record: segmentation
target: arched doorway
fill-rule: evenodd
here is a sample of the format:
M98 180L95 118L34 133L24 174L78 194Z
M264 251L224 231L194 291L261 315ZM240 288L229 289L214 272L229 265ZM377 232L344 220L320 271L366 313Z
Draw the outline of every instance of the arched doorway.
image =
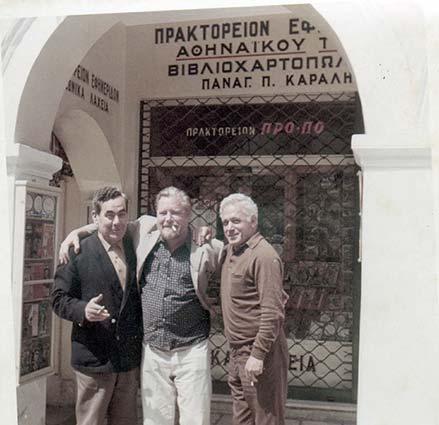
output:
M54 132L60 141L66 153L74 173L80 191L85 198L90 198L93 192L104 185L112 185L121 186L121 181L120 176L107 138L95 119L82 110L76 109L67 112L57 118L53 128Z
M59 178L64 194L64 210L62 235L67 234L71 229L90 222L91 199L95 190L105 185L113 185L121 187L121 180L108 142L101 128L93 118L83 111L74 109L68 111L57 118L53 130L53 138L60 147L63 156L67 159L72 172ZM48 378L48 399L51 404L70 404L75 398L74 376L70 364L70 326L67 322L57 319L59 333L58 344L63 348L59 357L59 374ZM56 149L52 149L53 153L57 154Z
M406 5L391 10L377 6L371 8L369 3L350 5L332 3L328 5L319 4L319 11L336 31L345 47L359 84L367 132L367 137L357 139L354 148L358 160L366 159L363 163L365 167L372 162L383 154L384 160L388 160L395 150L398 155L405 151L405 147L411 147L424 158L423 150L425 146L426 117L423 100L425 93L426 51L421 35L424 30L424 20ZM375 198L366 196L368 218L374 219L367 222L366 254L369 285L365 288L368 302L363 305L363 312L369 325L363 329L362 360L363 398L374 404L365 403L361 413L362 418L372 415L385 417L379 408L380 402L393 392L392 379L404 375L410 382L408 394L414 394L419 388L414 375L407 377L405 373L406 365L404 360L398 360L402 351L410 358L418 358L416 344L386 347L389 334L387 324L397 320L406 333L422 332L426 342L431 340L427 324L425 330L420 330L418 324L430 322L413 320L397 308L392 308L392 313L376 312L373 305L374 300L384 296L383 302L394 303L393 294L399 293L400 283L408 280L425 283L424 292L429 292L428 278L419 279L419 274L405 268L403 273L393 267L391 241L398 245L400 229L418 229L420 220L411 220L409 226L397 216L394 222L388 222L381 235L377 235L373 228L379 219L379 203L374 204ZM385 174L379 178L370 180L369 195L378 187L383 190L382 195L394 202L393 193L406 193L407 188L419 181L417 171L412 169L408 180L403 180L403 187L398 186L398 181ZM380 272L386 269L387 264L392 276L385 275L387 292L383 293L379 287ZM392 406L399 406L394 417L403 418L408 408L395 402ZM433 362L424 361L425 365L418 365L418 371L427 374L431 373L426 365ZM427 262L430 251L416 245ZM398 165L402 170L411 166L410 158L405 155L407 162ZM383 244L381 239L384 232L389 243L387 249L382 249ZM53 119L46 129L48 135L53 126ZM407 22L411 25L410 37L407 37ZM410 251L410 238L407 236L406 250ZM389 362L374 361L378 359L393 359ZM373 384L381 381L382 385L377 388ZM386 166L389 162L381 161L380 166ZM424 350L427 356L435 351ZM17 141L12 137L7 140L12 143ZM406 211L413 207L407 202ZM428 415L427 409L419 409L423 412ZM383 376L390 377L384 383ZM417 296L413 292L408 297ZM71 70L76 65L72 62Z

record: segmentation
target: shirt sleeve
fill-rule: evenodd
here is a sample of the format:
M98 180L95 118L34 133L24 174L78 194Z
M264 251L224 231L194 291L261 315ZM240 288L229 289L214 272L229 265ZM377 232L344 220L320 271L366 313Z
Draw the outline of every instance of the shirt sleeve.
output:
M212 239L210 243L206 244L209 253L210 263L210 270L214 273L219 273L222 265L221 261L223 256L224 246L223 242L216 239Z
M252 349L252 356L260 360L264 360L265 356L270 350L274 342L278 336L285 317L284 306L283 275L283 267L281 261L277 256L269 255L261 255L256 258L255 265L255 283L259 294L260 308L260 319L259 328Z

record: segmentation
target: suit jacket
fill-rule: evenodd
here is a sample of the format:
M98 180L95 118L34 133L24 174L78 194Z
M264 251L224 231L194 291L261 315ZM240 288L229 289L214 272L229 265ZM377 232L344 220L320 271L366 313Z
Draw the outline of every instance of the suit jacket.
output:
M211 311L211 306L206 293L209 281L213 274L219 272L221 255L223 247L223 242L213 239L199 247L195 242L191 242L190 267L192 280L198 297L202 305L206 310ZM132 238L137 258L137 280L139 283L143 270L145 260L159 239L160 233L155 227L156 223L155 217L145 215L129 225L129 232Z
M142 322L140 297L136 281L136 259L130 238L126 236L123 241L127 267L127 273L125 291L123 291L111 261L96 232L81 241L81 250L77 255L71 249L69 264L58 266L55 276L52 304L54 312L62 318L73 322L72 333L72 367L81 372L105 373L110 372L124 372L139 366L141 358ZM102 303L108 311L111 317L101 322L88 322L85 318L85 307L89 300L102 292L103 296Z

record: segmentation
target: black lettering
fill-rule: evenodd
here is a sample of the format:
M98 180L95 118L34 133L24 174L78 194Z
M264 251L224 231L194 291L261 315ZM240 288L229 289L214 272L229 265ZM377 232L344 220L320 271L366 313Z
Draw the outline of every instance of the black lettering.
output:
M282 52L284 52L288 50L289 48L289 44L287 40L283 39L282 39L277 42L277 49Z
M255 60L255 61L252 68L251 69L252 72L257 71L255 70L263 71L265 70L262 64L259 60Z
M155 30L155 44L162 44L164 41L164 35L163 28L158 28L156 29Z
M249 53L249 51L247 47L246 43L242 42L240 42L236 51L237 54L242 53Z
M304 20L302 22L301 28L302 26L302 31L309 33L315 30L315 27L311 25L308 21Z
M212 89L219 89L220 87L219 80L216 78L214 78L212 86Z
M295 45L296 47L296 51L300 51L301 48L303 43L304 43L305 39L306 38L303 38L299 40L296 39L292 39L292 41Z
M271 83L270 76L268 75L264 76L262 76L262 87L270 87Z
M297 18L293 18L289 20L289 33L290 35L294 35L299 33L299 30L297 29L299 25L299 19Z
M223 361L223 365L225 366L229 363L230 357L230 351L226 351L226 353L225 357Z
M179 58L182 56L189 57L189 54L185 46L184 45L180 47L177 53L176 57Z
M203 75L207 72L211 74L213 74L215 73L210 64L206 62L202 67L200 74Z
M266 52L267 50L271 52L274 52L274 50L272 46L273 40L265 41L264 39L262 42L262 52Z
M240 72L242 70L243 72L247 72L245 65L247 61L243 60L245 61L235 61L235 63L237 66L235 72Z
M307 85L307 82L305 77L302 73L299 79L298 83L299 87L301 85Z
M287 75L286 78L286 86L295 86L294 82L293 81L294 74L290 74L292 75Z
M195 25L188 28L187 37L187 41L198 41L196 36L195 31L197 27L196 25Z
M181 27L178 27L177 30L176 35L174 40L175 42L180 41L186 41L184 35L183 31Z
M316 372L316 369L314 361L312 356L310 356L308 360L308 364L306 368L306 371L309 372L309 371Z
M289 370L293 370L296 371L297 369L297 367L296 366L292 366L297 362L297 356L295 355L291 355L290 353L289 358Z
M211 351L211 367L213 367L219 365L220 365L219 352L221 351L217 348L216 348Z

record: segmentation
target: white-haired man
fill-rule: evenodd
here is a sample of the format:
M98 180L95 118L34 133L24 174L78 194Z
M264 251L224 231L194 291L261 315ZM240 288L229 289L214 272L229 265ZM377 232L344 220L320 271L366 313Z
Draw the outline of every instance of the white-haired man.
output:
M221 274L221 302L226 336L231 350L228 381L233 399L233 425L283 425L287 388L288 348L283 328L284 316L285 293L283 289L283 268L281 260L272 246L257 232L258 208L251 198L243 194L232 194L222 200L220 207L220 214L228 244Z

